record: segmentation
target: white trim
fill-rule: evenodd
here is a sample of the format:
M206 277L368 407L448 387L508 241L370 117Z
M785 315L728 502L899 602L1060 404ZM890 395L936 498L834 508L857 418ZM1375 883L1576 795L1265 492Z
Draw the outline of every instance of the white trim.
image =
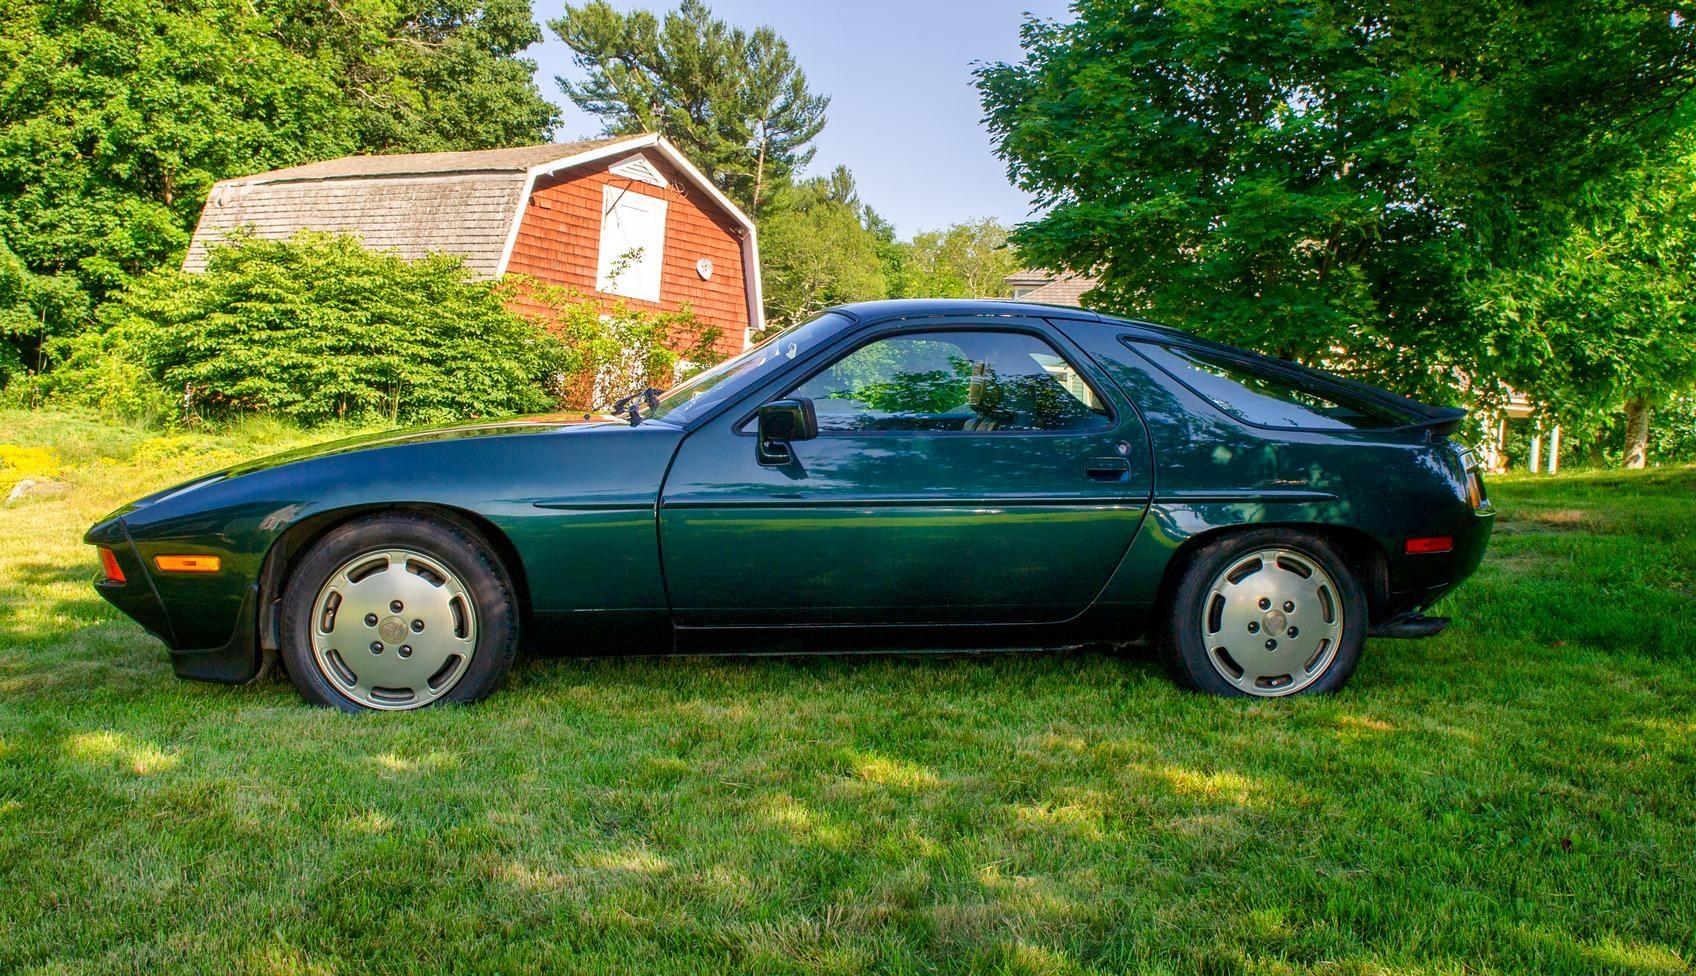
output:
M762 281L760 270L758 247L754 229L749 225L742 243L745 288L749 303L749 325L743 337L743 350L751 348L753 344L752 337L755 332L764 330Z
M599 147L530 168L527 173L507 237L494 273L497 278L506 273L528 203L538 179L556 172L645 148L654 148L669 162L673 164L744 230L741 246L749 324L743 338L744 349L749 346L753 332L763 329L763 298L755 224L675 147L657 134L649 133Z
M637 153L611 164L608 168L608 172L614 175L662 188L668 187L668 182L664 176L645 156Z
M644 193L632 188L622 187L609 182L603 185L598 245L596 290L603 294L612 294L657 303L661 301L669 201L663 197ZM619 208L628 204L637 213L657 219L658 242L637 244L641 254L617 276L612 275L613 269L629 259L629 255L610 250L609 229L615 222L621 229L629 230L624 221L615 216Z

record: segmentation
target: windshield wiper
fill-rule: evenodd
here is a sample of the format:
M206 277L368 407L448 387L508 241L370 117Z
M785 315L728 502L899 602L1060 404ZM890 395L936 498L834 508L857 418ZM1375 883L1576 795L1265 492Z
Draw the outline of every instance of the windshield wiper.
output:
M614 414L625 413L631 426L637 426L641 421L640 407L636 401L640 399L651 409L657 408L659 404L659 395L665 391L651 387L647 387L639 391L630 394L616 401L611 409Z

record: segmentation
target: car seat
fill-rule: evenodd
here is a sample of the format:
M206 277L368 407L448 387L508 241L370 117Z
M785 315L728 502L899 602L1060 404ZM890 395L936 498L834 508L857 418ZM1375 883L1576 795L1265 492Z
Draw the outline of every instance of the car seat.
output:
M993 368L984 362L975 362L972 368L967 391L967 405L974 415L963 424L962 431L987 432L1001 429L1014 419L1013 415L999 408L1003 394L1002 385L997 379Z

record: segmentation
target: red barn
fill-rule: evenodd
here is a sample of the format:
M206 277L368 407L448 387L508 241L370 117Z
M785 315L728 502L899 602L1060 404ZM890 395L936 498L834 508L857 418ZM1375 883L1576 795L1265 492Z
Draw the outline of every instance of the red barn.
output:
M713 351L727 355L741 351L763 324L756 234L752 222L670 143L654 134L471 152L348 157L219 182L213 187L183 265L187 271L204 269L208 249L238 227L264 238L284 238L302 229L359 236L367 246L416 258L432 251L459 254L480 275L520 274L640 308L673 311L689 306L704 326L718 331ZM699 336L670 336L675 348L691 347Z

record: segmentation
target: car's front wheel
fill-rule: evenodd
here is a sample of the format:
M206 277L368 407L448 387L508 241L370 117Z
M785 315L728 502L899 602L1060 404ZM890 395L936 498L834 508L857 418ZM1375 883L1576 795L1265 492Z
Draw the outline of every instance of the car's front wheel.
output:
M1167 665L1182 685L1216 694L1270 697L1335 691L1347 682L1359 659L1368 623L1365 592L1334 548L1315 536L1290 530L1264 529L1229 535L1202 546L1186 562L1176 586L1162 642Z
M512 585L497 556L482 539L455 525L420 515L395 513L362 517L331 530L307 552L287 582L283 603L282 652L289 676L306 700L351 711L415 709L440 702L470 702L492 693L510 667L517 649L518 617Z

